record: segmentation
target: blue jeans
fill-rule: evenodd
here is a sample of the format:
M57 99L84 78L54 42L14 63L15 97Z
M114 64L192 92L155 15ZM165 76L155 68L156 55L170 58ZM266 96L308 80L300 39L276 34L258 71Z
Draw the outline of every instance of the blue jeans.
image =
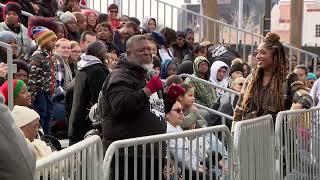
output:
M42 92L38 92L35 98L34 104L33 104L35 109L36 109L40 116L40 122L45 134L49 134L50 128L50 122L52 118L53 105L52 100L52 95L48 94L50 93Z

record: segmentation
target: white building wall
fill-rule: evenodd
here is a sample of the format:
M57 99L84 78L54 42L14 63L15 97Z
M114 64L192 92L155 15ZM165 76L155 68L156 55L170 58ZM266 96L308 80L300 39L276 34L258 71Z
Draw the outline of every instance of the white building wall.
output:
M320 11L308 12L306 12L306 7L304 12L303 27L303 37L302 39L303 45L306 44L310 46L314 46L316 44L320 45L320 37L316 37L316 26L317 24L320 25Z
M281 30L280 23L279 24L280 14L279 5L277 4L275 5L274 6L271 11L271 31Z

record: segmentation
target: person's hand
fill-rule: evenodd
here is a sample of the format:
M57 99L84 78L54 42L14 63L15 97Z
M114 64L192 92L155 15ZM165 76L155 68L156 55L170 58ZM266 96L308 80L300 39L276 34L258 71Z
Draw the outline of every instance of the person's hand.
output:
M7 64L1 63L0 64L0 77L1 77L5 78L7 74Z
M151 94L152 94L163 88L163 85L159 77L158 77L155 76L151 78L146 86L146 88L150 90Z
M203 172L202 173L206 171L207 169L205 166L201 165L199 165L199 172Z
M38 6L38 5L31 3L32 6L35 12L38 14L40 9Z
M191 127L190 126L190 130L192 130L196 129L196 123L193 123Z

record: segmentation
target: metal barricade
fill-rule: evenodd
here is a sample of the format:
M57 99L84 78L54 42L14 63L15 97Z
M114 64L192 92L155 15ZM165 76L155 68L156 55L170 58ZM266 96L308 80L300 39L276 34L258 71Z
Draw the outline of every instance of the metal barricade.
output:
M260 117L254 119L241 121L236 124L234 136L234 176L236 180L266 180L273 179L274 161L274 130L273 119L271 115L268 115Z
M226 126L222 126L211 127L192 130L177 133L165 134L128 139L116 141L109 146L105 155L103 167L104 177L105 180L114 179L135 179L133 180L142 179L177 179L181 178L194 179L217 179L220 177L224 179L232 176L232 138L229 130ZM224 136L226 140L222 142L218 140L217 136Z
M304 110L288 111L280 112L277 117L275 130L275 134L276 156L275 155L276 169L275 174L277 180L284 179L319 179L320 175L320 116L320 108L313 108L315 109Z
M182 78L189 78L202 83L207 84L215 88L221 89L227 92L230 92L232 94L236 94L234 95L240 96L240 93L229 88L223 87L215 84L209 81L207 81L203 79L196 77L192 75L186 74L180 74L179 76Z
M0 48L4 48L6 49L7 57L8 76L8 106L12 111L13 107L13 73L16 73L14 72L13 63L13 54L11 45L0 41Z
M194 103L197 107L205 110L208 111L208 112L218 116L222 118L221 119L222 124L220 125L226 125L226 120L228 120L232 121L233 119L233 117L229 115L225 114L215 110L199 104L195 103Z
M55 152L48 157L37 161L36 166L35 180L62 180L60 179L69 180L67 179L76 180L100 180L102 176L102 167L103 153L102 144L101 140L99 136L93 136L60 151Z

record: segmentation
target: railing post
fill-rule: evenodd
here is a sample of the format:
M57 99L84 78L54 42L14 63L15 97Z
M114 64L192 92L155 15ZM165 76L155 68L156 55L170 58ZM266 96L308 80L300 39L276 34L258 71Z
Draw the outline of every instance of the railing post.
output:
M13 75L13 58L12 49L11 45L3 42L0 42L0 47L5 48L7 52L7 58L8 74L8 106L12 111L13 107Z

